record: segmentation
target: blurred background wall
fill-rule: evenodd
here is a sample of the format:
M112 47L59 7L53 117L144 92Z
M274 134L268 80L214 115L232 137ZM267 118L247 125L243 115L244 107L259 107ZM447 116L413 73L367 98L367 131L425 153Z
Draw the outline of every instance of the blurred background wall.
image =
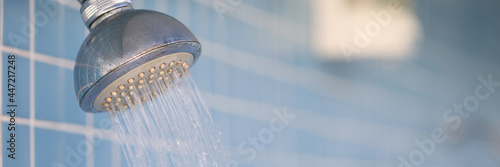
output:
M453 166L457 167L482 166L500 166L500 84L500 47L500 2L496 0L420 0L416 1L394 0L270 0L133 0L134 8L157 10L177 18L191 29L203 45L202 55L191 71L233 156L233 164L240 166L342 166L346 167L385 166L407 167L412 166ZM73 66L79 47L88 32L80 18L77 0L0 0L0 25L2 61L2 166L128 166L109 124L108 114L85 114L78 106L73 88ZM17 55L17 73L16 160L7 158L6 141L9 133L6 128L10 118L7 114L6 72L7 55ZM276 121L280 128L272 126Z

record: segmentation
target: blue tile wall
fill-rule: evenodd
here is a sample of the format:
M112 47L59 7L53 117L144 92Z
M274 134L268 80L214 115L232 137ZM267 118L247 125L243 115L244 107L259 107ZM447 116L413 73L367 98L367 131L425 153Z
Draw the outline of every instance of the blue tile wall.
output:
M30 151L29 146L30 148L29 139L30 141L29 127L24 125L16 125L15 130L16 142L15 159L7 158L7 156L2 157L3 159L3 163L2 161L3 166L29 166L30 160L29 156ZM4 130L5 128L3 129L2 130L2 136L5 141L4 143L8 143L6 141L11 140L5 136L10 136L11 132L10 131ZM2 155L7 155L12 153L10 151L6 149L2 149ZM2 123L2 127L7 127L9 123L3 122Z
M36 166L59 166L63 165L70 166L86 166L86 156L84 152L87 148L85 145L86 139L83 135L67 133L59 131L36 128L35 131L35 155L40 155L35 161Z
M20 56L16 56L16 84L15 82L16 89L15 93L17 97L15 99L18 106L17 108L18 112L16 112L16 116L27 118L29 117L30 102L25 98L29 97L30 93L29 86L30 82L29 73L31 67L29 65L29 59ZM5 53L5 51L2 55L2 67L6 67L9 65L7 57L13 53ZM8 87L7 84L8 84L7 80L2 80L2 89L6 91ZM9 104L9 99L7 98L2 98L3 104ZM4 114L7 110L2 108ZM1 96L6 97L5 94Z
M400 164L399 156L406 156L418 148L413 141L427 138L436 127L443 127L442 114L456 103L461 103L468 95L473 95L479 82L478 77L492 75L494 80L500 80L500 18L499 2L494 0L444 0L440 1L426 0L414 1L414 9L422 27L423 36L411 58L397 61L367 60L348 62L329 62L316 59L309 40L312 6L310 1L298 0L245 0L223 15L224 20L220 19L218 11L213 8L213 2L227 0L132 0L135 8L161 11L174 17L186 24L202 43L204 49L198 62L191 68L191 72L211 111L215 122L222 133L222 138L240 167L255 166L263 167L286 166L396 166ZM73 69L62 63L73 62L88 31L81 20L78 3L74 0L0 0L2 19L2 75L6 76L7 56L14 53L17 57L16 97L18 106L16 135L17 139L16 160L7 159L6 141L9 133L6 129L9 118L6 114L7 94L2 92L2 166L26 167L33 161L34 166L68 166L89 167L128 166L119 144L114 142L108 114L87 114L80 109L74 93L73 78ZM499 137L493 134L500 134L498 127L500 97L499 88L487 100L481 101L479 109L463 123L465 127L459 144L440 144L434 153L420 166L474 166L495 167L500 165ZM248 154L239 153L238 147L250 137L257 137L275 116L273 109L284 107L296 116L283 132L275 133L271 142L250 161ZM299 25L304 31L293 32L293 36L286 36L263 27L270 25L288 31L297 29L272 22L274 18ZM35 33L33 40L27 36L30 14L35 14ZM94 135L89 139L87 131L102 132L104 139ZM81 155L78 149L88 149L88 155ZM2 78L2 91L7 89L6 80ZM83 143L90 141L94 143L89 149ZM54 12L47 14L47 3ZM259 18L262 13L273 18ZM30 41L34 41L34 47L30 49ZM38 14L46 12L46 18Z
M2 12L4 16L4 23L6 23L4 27L4 34L2 34L3 41L3 45L15 47L27 50L29 50L29 44L30 40L29 31L29 0L14 1L16 0L5 0L3 5L5 10Z

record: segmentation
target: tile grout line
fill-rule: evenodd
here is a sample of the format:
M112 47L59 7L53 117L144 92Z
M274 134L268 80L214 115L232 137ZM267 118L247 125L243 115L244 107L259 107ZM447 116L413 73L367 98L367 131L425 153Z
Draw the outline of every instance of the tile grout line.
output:
M34 125L35 127L40 128L51 130L59 132L66 133L82 135L84 136L86 134L85 130L88 128L84 125L80 125L71 123L40 120L35 120ZM111 141L117 141L118 139L113 135L113 131L108 129L103 129L90 127L89 131L95 132L99 131L103 133L102 134L103 139ZM29 125L30 123L29 118L25 118L20 117L15 119L19 125ZM3 115L4 116L0 116L0 122L9 122L10 117Z
M95 153L94 155L95 149L95 148L93 144L94 142L94 135L93 130L92 132L94 122L94 118L92 113L85 113L86 119L85 130L86 128L85 137L87 142L85 142L87 146L87 148L90 148L86 151L88 151L86 158L86 166L89 167L94 167L94 159ZM91 148L93 149L90 149Z
M136 0L131 2L135 3L134 2L136 3L132 5L134 6L132 7L135 7L137 9L144 9L145 4L144 0Z
M90 142L86 142L86 144L92 144L94 141L94 134L92 130L90 129L93 129L94 121L94 115L91 113L85 113L85 117L86 123L85 128L86 126L87 131L85 134L85 139ZM86 166L89 167L94 167L95 165L95 147L92 145L87 145L88 148L93 148L88 150L89 152L86 157ZM88 29L85 29L85 36L88 36L90 32Z
M49 121L37 120L34 125L38 128L46 129L60 132L67 133L82 135L85 135L85 132L82 132L86 129L84 125L78 125L70 123L57 122ZM114 131L110 130L106 130L97 128L92 128L91 131L102 131L104 135L102 139L104 139L118 144L118 137L117 139L115 135L112 135ZM18 118L18 123L21 125L28 125L29 123L29 119L25 118ZM5 116L1 116L0 118L0 122L8 122L10 118L10 117ZM298 154L295 152L288 152L292 154ZM235 147L237 146L233 146L227 145L230 147ZM119 145L117 145L119 150L120 149ZM120 165L118 164L112 164L115 165Z
M251 53L246 52L204 39L198 39L205 44L205 53L212 53L210 54L206 54L206 56L222 63L233 65L233 67L248 71L260 76L278 81L287 84L307 89L317 94L327 98L331 98L337 100L342 100L339 96L332 94L327 91L318 89L318 87L309 85L308 83L293 78L291 73L296 73L292 71L298 71L302 73L315 74L314 77L318 77L326 79L339 85L358 85L364 89L376 92L383 88L377 86L355 81L325 73L313 68L282 62L264 57L260 57ZM259 68L254 68L247 65L234 65L243 63L244 62L229 58L226 59L228 53L239 55L242 57L248 57L244 59L256 62L262 62L268 65L269 68L282 68L286 71L290 71L285 75L277 75L277 73L269 73L269 71L276 71L274 70L263 70ZM398 92L390 91L389 89L388 95L398 94ZM43 59L53 58L53 56L48 56ZM344 99L343 102L350 102ZM374 105L369 103L366 106ZM45 62L51 63L47 59ZM43 60L41 56L39 60ZM56 57L54 60L58 60ZM69 60L63 60L70 62Z
M232 50L229 52L234 52L240 55L247 55L243 52L239 51L224 47L222 46L224 45L214 43L206 41L204 42L206 43L208 42L209 46L207 51L209 52L207 53L211 53L211 51L217 50L221 50L219 52L220 54L222 50L223 51ZM298 67L291 64L285 64L287 63L279 65L280 67L284 66L282 67L291 68L287 66L289 66ZM215 54L218 52L215 52L211 54ZM300 68L304 68L308 69L306 67L302 67ZM308 128L310 127L301 127L304 128ZM213 55L210 57L214 57ZM299 86L301 85L297 85L295 86ZM253 56L252 56L250 57L255 57ZM202 42L204 41L203 39ZM223 53L225 53L224 51ZM247 56L249 56L248 54ZM307 69L306 71L308 71ZM310 130L312 129L308 129ZM212 48L213 47L215 48Z
M162 0L155 0L155 2L156 10L159 11L166 13L167 13L168 9L168 1Z
M242 15L240 11L240 13L225 14L232 18L243 22L247 24L260 30L265 31L278 36L286 39L291 40L300 44L304 44L304 37L297 39L296 35L290 34L285 34L286 32L280 30L279 28L271 27L267 24L263 24L256 20L262 19L266 19L265 23L266 22L281 22L279 20L287 20L280 23L287 25L285 27L291 28L302 31L306 29L306 24L291 20L287 18L282 17L278 14L272 13L255 8L245 4L240 4L235 7L247 10L243 11L253 13L256 15L250 15L251 19L246 18L249 16ZM210 8L216 12L218 10L213 7L212 3L204 0L195 0L196 3ZM136 8L140 9L144 8L144 0L139 0L137 1L133 1ZM80 10L74 3L62 3L62 4L75 9ZM185 3L191 3L190 1ZM63 1L59 0L57 1Z
M74 0L53 0L56 1L61 5L68 6L66 7L72 8L78 10L80 10L80 6L81 6L79 2Z
M45 63L64 68L72 71L75 63L76 62L62 58L57 57L34 52L34 56L35 60L41 62ZM21 49L8 46L3 46L3 49L5 52L15 54L19 56L24 57L29 59L30 55L29 51L23 50Z
M177 10L175 12L176 18L180 20L186 27L190 27L191 23L190 2L188 1L182 0L176 2L175 6Z
M30 0L29 3L29 18L30 22L29 26L30 30L30 48L29 53L30 61L30 100L30 116L29 120L30 144L30 167L35 167L35 134L34 130L35 114L35 79L35 69L34 71L35 65L35 0Z
M268 117L258 116L259 115L265 115L264 112L261 114L247 114L250 113L247 109L255 110L250 106L260 106L266 108L270 111L271 109L280 107L278 105L242 99L236 99L232 97L208 92L202 92L203 97L206 97L210 109L225 113L248 119L264 122L268 121ZM296 108L287 108L287 110L297 115L302 115L302 117L309 115L305 120L318 120L320 117L325 123L342 121L352 125L367 127L379 127L388 128L387 125L367 124L355 120L315 113L313 111ZM35 126L39 128L51 129L66 132L85 135L85 129L88 128L84 125L78 125L70 123L63 123L39 120L36 120ZM332 140L349 141L350 138L334 136L333 133L324 134L317 130L321 128L302 123L298 124L292 124L289 128L297 130L303 130L319 136L321 136ZM94 132L99 131L106 132L108 135L104 138L110 139L113 132L109 130L97 128L90 128L90 131ZM403 129L397 128L392 131L399 132L405 131ZM335 130L340 133L346 133L340 129L339 129ZM231 106L225 106L226 102L230 102ZM2 121L8 121L5 116ZM116 139L111 140L112 141L118 143ZM382 150L381 148L376 148Z
M3 36L3 29L4 23L3 25L4 9L4 1L2 0L0 0L0 35L1 36L0 39L0 54L2 54L2 58L0 60L0 68L2 72L0 72L0 78L4 79L3 78ZM0 82L0 105L2 108L3 109L3 82ZM3 166L3 151L0 151L0 166ZM1 121L0 124L0 131L4 130L3 129ZM0 142L0 148L4 149L3 148L3 142ZM0 134L0 135L3 140L3 134L4 133ZM1 110L2 114L0 114L1 115L3 114L3 110Z
M318 86L311 85L307 82L293 77L294 73L301 72L299 73L315 74L309 77L321 78L332 83L339 85L354 85L371 92L379 93L386 88L345 78L329 74L310 67L297 65L285 62L281 62L266 57L262 57L221 44L204 39L198 39L205 44L205 53L212 53L210 54L205 54L206 56L222 63L229 64L233 67L241 69L263 77L278 81L282 83L287 84L306 89L314 93L324 97L345 102L348 104L355 100L355 97L347 96L345 97L331 93L331 89L327 90L319 89L319 87L324 86L324 83L316 83ZM248 66L248 63L237 60L238 59L227 58L228 53L239 55L249 61L257 62L261 62L268 65L266 65L267 70ZM387 96L400 96L404 94L391 90L383 92ZM276 72L270 73L268 71L276 71L275 68L279 68L288 73L278 75ZM363 104L364 109L374 105L374 102L367 102ZM405 97L412 98L419 101L422 101L416 97L405 95ZM374 111L383 115L383 111ZM51 58L53 56L47 56L47 58ZM344 99L349 98L351 99Z
M337 76L323 72L319 70L305 66L297 65L285 62L281 62L269 58L257 56L257 55L243 51L218 43L204 39L199 39L205 45L204 50L205 55L210 58L221 63L229 64L233 67L241 69L263 77L278 81L287 84L307 89L321 96L346 102L347 103L353 103L348 101L357 101L355 100L347 100L328 92L332 90L319 90L317 86L312 86L305 82L292 78L290 72L286 71L295 71L310 74L314 74L314 77L322 78L332 82L338 83L338 85L359 85L359 87L372 92L382 93L383 90L387 96L400 96L402 95L420 101L418 97L405 95L393 90L387 89L389 91L384 91L385 88L376 85L372 85L368 83L360 82L339 76ZM284 75L276 73L269 73L269 71L277 71L275 70L260 70L259 68L251 67L244 63L246 65L234 65L239 64L243 62L230 58L226 58L228 53L242 56L239 57L248 57L244 59L270 64L265 68L284 68L286 73ZM35 60L42 62L59 66L63 66L69 70L73 70L74 61L58 58L52 56L41 54L36 54ZM28 55L26 51L19 49L6 46L3 46L5 52L18 53L22 56ZM363 108L368 108L373 105L373 102L366 102ZM374 112L384 114L382 110ZM353 99L353 97L347 97Z
M230 5L233 9L238 7L238 10L227 11L231 13L218 13L218 9L210 1L204 0L195 0L194 2L205 6L211 8L215 12L220 15L230 17L239 21L246 23L247 25L255 28L272 34L287 40L293 41L298 44L306 45L307 37L303 35L301 36L291 32L303 32L308 29L306 24L291 20L282 16L278 14L268 12L251 6L244 3L239 4L235 6ZM265 23L279 23L284 25L282 26L294 31L284 31L278 27ZM251 15L247 15L246 13L251 13ZM214 20L216 21L220 19Z
M88 149L85 157L86 159L86 167L94 167L95 165L95 148L93 144L94 140L93 126L94 124L94 118L93 114L89 113L85 113L85 127L86 131L84 133L87 142L84 143L87 145L87 148L91 148L93 149ZM63 25L59 35L61 37L65 35L64 26L64 8L65 7L61 8L61 14L60 21ZM60 68L60 74L62 78L65 78L64 72L64 68ZM64 38L59 41L64 41L60 43L63 45L61 46L65 46ZM90 33L89 32L87 28L85 32L86 36ZM74 63L72 63L70 67L72 68L70 68L73 72L73 69ZM61 55L63 55L65 51L61 51Z

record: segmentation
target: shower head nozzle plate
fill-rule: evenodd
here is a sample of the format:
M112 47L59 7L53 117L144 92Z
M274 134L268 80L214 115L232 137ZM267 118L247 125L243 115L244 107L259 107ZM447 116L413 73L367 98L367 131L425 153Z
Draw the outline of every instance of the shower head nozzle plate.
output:
M109 110L109 106L113 105L118 106L123 104L125 98L133 98L134 89L142 89L145 84L151 83L155 80L160 80L164 79L167 80L172 79L171 75L172 71L177 71L182 72L188 69L195 59L191 53L183 52L163 56L161 57L146 63L128 72L114 81L101 91L94 101L93 106L94 110L98 112L103 112ZM139 94L138 97L143 97L144 95Z

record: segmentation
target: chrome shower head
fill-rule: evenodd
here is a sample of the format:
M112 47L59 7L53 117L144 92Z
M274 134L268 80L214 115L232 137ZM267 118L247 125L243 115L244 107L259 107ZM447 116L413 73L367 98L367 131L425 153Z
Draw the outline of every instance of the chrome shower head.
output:
M151 77L161 77L174 70L183 71L189 68L197 59L201 52L201 45L193 34L179 21L165 14L148 10L132 10L130 0L79 0L82 5L81 11L82 17L90 32L80 48L74 69L74 78L75 90L81 108L87 112L105 112L110 100L121 94L130 93L130 89L138 87L145 82L150 82Z

